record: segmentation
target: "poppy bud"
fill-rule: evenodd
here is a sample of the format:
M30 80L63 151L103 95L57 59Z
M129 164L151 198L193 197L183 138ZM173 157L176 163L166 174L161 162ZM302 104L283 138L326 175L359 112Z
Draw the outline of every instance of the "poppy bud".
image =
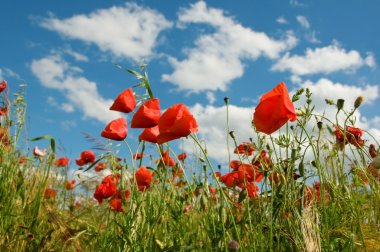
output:
M229 103L229 98L228 97L224 97L224 101L227 106Z
M362 96L358 96L360 97L357 97L354 103L354 107L356 108L360 107L360 106L362 103L364 99L364 97Z
M343 99L338 99L337 102L336 107L337 105L338 110L339 110L343 109L345 100Z
M325 99L325 102L329 105L335 105L334 101L330 99Z

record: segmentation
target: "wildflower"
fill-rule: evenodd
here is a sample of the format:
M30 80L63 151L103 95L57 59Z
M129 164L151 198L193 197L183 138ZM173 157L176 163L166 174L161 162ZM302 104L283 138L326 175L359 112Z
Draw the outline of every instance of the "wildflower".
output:
M119 174L114 175L109 175L104 178L101 183L96 189L94 193L94 198L100 203L98 204L102 204L103 200L107 198L109 198L116 194L117 188L116 189L116 184L118 183L120 176Z
M63 158L59 158L55 160L55 166L58 167L65 167L67 166L69 162L69 158L65 157L61 157Z
M87 164L94 163L95 161L95 153L93 151L87 150L88 151L83 151L80 156L80 158L75 160L77 164L77 165L82 166Z
M111 207L111 208L113 211L124 212L124 209L122 205L123 200L122 197L122 191L118 191L114 196L109 202L109 204ZM125 200L128 201L129 201L130 196L130 192L129 190L125 190Z
M234 160L230 161L230 166L233 170L237 170L241 164L241 161L237 160Z
M215 172L215 174L216 178L220 178L221 177L221 173L219 171Z
M152 173L144 166L142 166L136 171L135 176L138 188L140 191L144 191L148 189L150 187L153 177Z
M140 153L136 153L133 157L133 159L138 160L142 158L142 154Z
M238 251L240 247L240 244L235 240L231 240L228 244L228 249L231 251Z
M46 188L44 194L44 198L47 199L53 199L55 198L57 194L56 190L50 188Z
M159 134L159 130L158 125L150 128L145 128L142 133L141 133L139 137L139 141L145 141L153 143L157 143L157 137Z
M100 162L96 164L95 169L94 167L95 172L99 172L107 168L107 167L106 163Z
M0 93L4 91L6 89L7 85L7 84L6 80L3 80L0 84Z
M27 162L27 158L24 156L22 156L19 158L19 162L17 163L22 164Z
M163 164L163 165L172 167L173 166L176 164L173 158L169 156L169 152L167 151L165 151L164 154L163 154L161 159L156 160L157 165Z
M265 94L261 97L259 105L255 109L253 122L255 126L258 131L263 133L270 134L277 130L285 124L289 120L294 122L297 118L293 103L291 102L288 91L286 87L285 83L282 82L272 90Z
M46 152L44 150L40 150L36 145L33 150L33 153L35 157L41 157L45 156Z
M136 101L133 92L132 88L128 88L121 93L119 95L115 100L113 104L110 108L110 110L112 110L127 113L132 112L136 106Z
M66 190L71 190L75 189L75 185L76 181L74 180L70 181L65 181L65 186Z
M140 107L133 116L131 124L131 128L150 128L155 126L159 124L158 123L160 118L160 104L158 99L154 98L147 101L143 104Z
M245 183L245 188L247 192L248 197L251 198L257 198L258 196L259 187L256 184L252 183Z
M127 123L125 119L126 118L117 118L119 119L112 120L101 133L101 136L105 138L117 141L121 141L125 139L127 135Z
M0 116L7 116L9 113L9 108L10 107L6 106L2 108L0 108Z
M217 189L215 187L211 187L210 185L209 190L209 192L214 195L217 193Z
M234 153L237 154L242 154L247 156L251 156L253 153L253 152L255 149L253 144L249 142L244 142L235 148Z
M344 133L342 129L338 126L335 126L336 130L334 132L336 139L337 142L340 146L340 148L343 148L347 142L357 147L363 146L364 145L364 141L365 140L361 139L363 132L361 129L349 126L346 126L345 136L343 133Z
M198 126L196 121L194 117L190 112L188 108L183 104L176 104L166 110L161 117L158 124L160 133L157 138L157 143L161 144L182 137L187 137L190 133L194 133L198 131Z
M370 144L369 149L369 153L371 157L372 158L376 158L374 157L378 156L378 151L376 149L374 144Z
M177 156L178 160L183 161L187 158L187 154L186 153L182 153Z

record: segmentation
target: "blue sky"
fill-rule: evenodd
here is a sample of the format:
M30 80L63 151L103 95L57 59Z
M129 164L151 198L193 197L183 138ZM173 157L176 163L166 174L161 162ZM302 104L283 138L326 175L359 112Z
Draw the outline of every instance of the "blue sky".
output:
M27 137L31 138L47 134L51 135L62 145L57 155L76 158L82 150L90 149L94 144L86 140L82 131L100 139L100 133L108 122L121 115L108 109L114 99L123 90L137 83L133 76L115 67L115 63L128 68L135 68L143 59L148 65L148 71L154 94L160 99L162 110L176 103L185 103L195 115L200 127L199 135L207 144L210 156L219 161L228 159L226 146L224 97L230 97L230 128L235 131L239 141L247 141L253 134L250 125L252 114L260 96L283 80L291 91L308 86L312 91L317 111L332 115L334 111L324 105L324 99L344 98L349 106L359 94L365 96L365 103L356 115L358 126L380 137L379 94L380 73L377 66L380 53L380 33L376 32L376 24L380 23L380 3L376 1L305 1L301 0L235 1L168 1L164 4L160 1L40 1L2 1L0 5L2 12L0 50L0 79L7 79L11 92L16 91L19 84L26 82L27 118ZM135 147L140 130L129 130L127 140ZM49 143L39 142L40 148L46 148ZM174 141L174 146L181 145L181 141ZM35 143L27 143L31 149ZM186 151L192 150L185 146Z

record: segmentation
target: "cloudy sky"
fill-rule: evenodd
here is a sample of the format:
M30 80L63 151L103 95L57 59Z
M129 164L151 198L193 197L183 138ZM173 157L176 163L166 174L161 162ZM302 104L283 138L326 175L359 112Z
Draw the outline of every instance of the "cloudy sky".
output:
M317 111L333 114L332 110L325 106L324 99L344 98L349 106L360 95L365 96L365 102L357 114L359 126L380 137L379 93L380 73L378 66L380 51L380 35L375 24L380 22L380 1L308 1L302 0L234 1L169 1L165 2L152 0L138 1L22 1L1 1L0 79L6 79L13 94L21 83L26 83L27 117L27 137L31 138L47 134L52 135L60 144L59 155L74 158L83 150L92 148L98 141L107 142L100 138L100 133L109 121L122 115L108 109L115 97L123 90L138 83L136 79L115 65L133 69L143 61L149 65L147 69L155 96L159 98L163 109L177 103L185 103L193 112L200 126L199 135L206 144L211 157L218 160L228 160L226 145L226 110L223 99L227 96L230 100L230 129L235 131L239 141L246 141L254 135L249 123L260 96L282 81L286 83L290 92L307 86L312 92ZM127 140L136 147L139 130L129 130ZM96 142L89 141L83 133L96 138ZM174 141L173 146L182 146L181 141ZM47 143L39 142L41 148L47 147ZM36 143L26 143L31 149Z

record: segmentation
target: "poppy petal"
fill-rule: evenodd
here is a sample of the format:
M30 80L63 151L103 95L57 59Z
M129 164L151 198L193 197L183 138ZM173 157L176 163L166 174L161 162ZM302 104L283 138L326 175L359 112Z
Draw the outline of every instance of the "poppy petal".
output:
M256 108L254 113L254 117L253 121L255 126L258 131L263 133L270 134L277 130L285 124L289 120L294 122L297 118L295 111L294 106L290 99L288 91L285 84L282 82L270 91L262 96L259 104Z
M103 131L102 130L101 136L105 138L117 141L121 141L125 139L127 135L127 123L125 119L126 118L119 118L110 122Z
M149 128L153 127L157 125L160 117L160 104L158 99L154 98L147 101L143 104L140 107L134 115L132 119L131 126L131 128Z
M115 100L113 104L110 108L110 110L112 110L127 113L133 111L136 106L136 101L133 92L132 88L128 88L121 93L119 95Z

